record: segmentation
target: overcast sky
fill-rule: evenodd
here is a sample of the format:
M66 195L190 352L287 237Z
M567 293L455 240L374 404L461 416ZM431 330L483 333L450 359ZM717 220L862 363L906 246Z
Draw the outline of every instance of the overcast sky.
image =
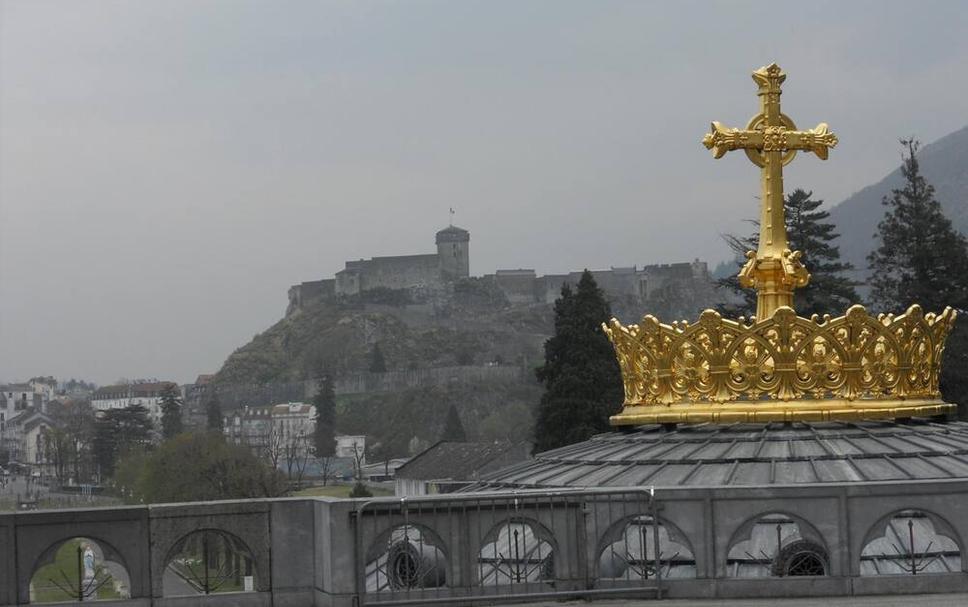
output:
M455 223L471 231L471 274L526 266L544 272L727 257L718 234L743 229L739 219L756 216L757 170L739 153L717 161L699 143L711 120L742 127L758 106L749 71L775 60L787 71L783 110L805 129L825 120L842 140L826 163L802 154L786 171L786 188L806 187L832 204L884 176L899 162L898 136L915 134L928 142L968 124L968 4L952 2L595 2L538 1L327 2L0 0L0 381L47 374L109 382L121 377L190 380L198 373L217 371L226 355L283 316L289 284L331 276L347 259L434 251L433 232L447 224L449 206L457 211Z

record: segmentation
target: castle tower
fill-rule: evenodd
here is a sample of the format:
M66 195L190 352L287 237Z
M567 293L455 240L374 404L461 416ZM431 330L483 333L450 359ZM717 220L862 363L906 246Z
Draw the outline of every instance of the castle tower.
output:
M441 230L436 233L436 243L442 276L449 279L465 278L469 276L469 231L452 225Z

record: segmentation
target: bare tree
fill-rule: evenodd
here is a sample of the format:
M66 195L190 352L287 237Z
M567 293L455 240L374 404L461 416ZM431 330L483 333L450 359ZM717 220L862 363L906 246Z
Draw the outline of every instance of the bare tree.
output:
M297 483L301 482L312 453L312 422L307 419L299 419L291 423L283 431L283 443L282 448L288 479Z

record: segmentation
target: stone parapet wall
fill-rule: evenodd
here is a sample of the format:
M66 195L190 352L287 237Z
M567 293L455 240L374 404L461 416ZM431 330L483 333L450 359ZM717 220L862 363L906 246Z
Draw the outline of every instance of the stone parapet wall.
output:
M950 573L911 575L861 575L860 554L865 545L884 531L884 521L900 511L915 509L924 513L964 551L968 528L968 480L787 486L759 489L755 487L656 489L653 498L647 488L566 490L433 496L428 498L353 500L321 498L288 498L0 514L0 607L29 603L31 576L49 553L70 538L91 538L126 569L132 597L115 605L203 605L346 606L405 600L446 602L449 597L478 598L514 594L520 603L557 598L609 595L706 598L859 595L968 591L968 576L962 564ZM255 579L253 592L167 597L162 579L177 543L199 528L230 534L252 556ZM780 513L800 523L827 555L823 576L738 578L727 571L727 555L752 521L767 513ZM687 551L694 565L690 579L664 579L649 573L631 581L609 577L603 569L617 526L643 517L659 521L668 534L655 538L684 547L678 552L625 563L646 568L668 566ZM514 542L525 541L520 554L503 531L509 524L529 531L514 535ZM507 569L508 563L547 563L547 568L521 570ZM487 571L506 571L490 585L480 578ZM394 573L382 562L386 557L403 566ZM387 571L398 577L388 586L380 583ZM527 552L528 543L544 546L544 553ZM501 558L488 558L495 541ZM526 584L513 576L532 576Z

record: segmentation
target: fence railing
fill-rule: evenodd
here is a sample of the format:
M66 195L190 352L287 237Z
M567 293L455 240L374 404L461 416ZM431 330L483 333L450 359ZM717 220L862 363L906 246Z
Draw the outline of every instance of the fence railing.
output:
M625 593L661 598L664 554L659 549L659 527L650 523L657 520L657 504L651 488L519 491L499 494L458 494L412 498L383 498L360 503L353 514L358 604L407 605L476 601L522 601ZM603 564L610 574L621 573L609 579L601 579Z

